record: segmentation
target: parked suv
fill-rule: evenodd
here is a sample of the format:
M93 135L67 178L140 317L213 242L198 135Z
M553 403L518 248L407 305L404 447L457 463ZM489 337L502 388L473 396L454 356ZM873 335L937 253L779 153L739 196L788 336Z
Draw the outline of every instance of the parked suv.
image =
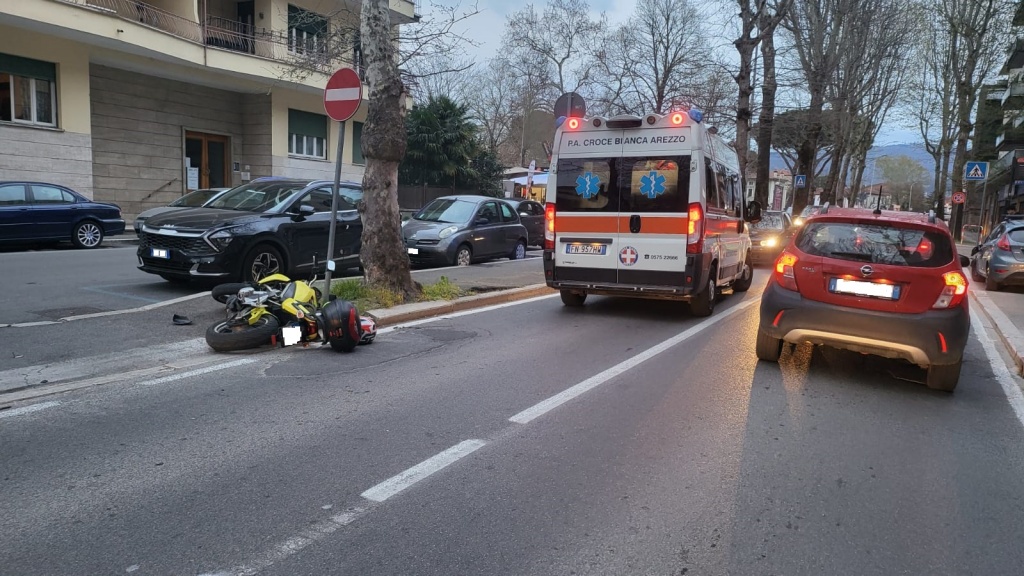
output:
M977 282L985 282L986 290L997 291L1007 285L1024 285L1024 220L1004 220L979 245L972 249L970 268L972 279Z
M333 181L262 178L229 190L201 207L187 208L154 216L145 221L139 234L138 258L141 270L158 275L169 281L180 282L196 279L236 280L249 281L279 272L294 277L308 277L314 261L324 263L329 239ZM356 204L363 197L359 183L342 182L339 192L334 259L339 270L358 266L362 227Z
M904 359L927 370L927 387L951 392L958 383L963 353L969 335L968 283L962 271L968 259L957 255L955 244L945 223L928 214L825 207L816 215L809 217L799 233L776 261L761 302L756 351L759 360L778 361L784 342L823 345L891 358Z

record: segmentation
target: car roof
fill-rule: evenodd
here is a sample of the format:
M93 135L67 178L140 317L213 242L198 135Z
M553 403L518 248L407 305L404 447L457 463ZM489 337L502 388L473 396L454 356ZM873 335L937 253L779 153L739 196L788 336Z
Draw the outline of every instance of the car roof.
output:
M504 200L506 199L476 194L460 194L456 195L449 195L440 197L436 199L464 200L478 203L487 200Z
M879 211L863 208L851 208L829 207L808 218L807 222L824 220L863 219L873 219L879 221L913 223L940 228L946 227L943 221L931 215L917 212L884 210Z
M255 179L245 184L264 183L296 184L306 186L333 185L333 181L318 179L307 179L287 177L268 176ZM352 187L361 188L361 183L343 180L338 184Z

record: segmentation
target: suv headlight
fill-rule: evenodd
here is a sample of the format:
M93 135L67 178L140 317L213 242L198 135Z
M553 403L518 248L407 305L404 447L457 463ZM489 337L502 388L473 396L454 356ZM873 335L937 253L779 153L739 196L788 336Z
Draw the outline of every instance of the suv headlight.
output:
M450 226L443 229L439 232L439 238L444 239L450 236L459 230L457 226Z
M217 251L223 251L230 243L234 238L234 236L230 230L222 230L211 234L207 238L207 242Z

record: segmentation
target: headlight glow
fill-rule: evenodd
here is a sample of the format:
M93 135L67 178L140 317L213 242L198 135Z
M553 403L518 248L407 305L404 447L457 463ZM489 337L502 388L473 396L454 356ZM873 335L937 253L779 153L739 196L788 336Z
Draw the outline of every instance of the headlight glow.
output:
M760 242L761 246L766 247L776 247L778 244L778 237L771 237Z
M457 226L450 226L443 229L439 232L439 238L444 239L450 236L459 230Z

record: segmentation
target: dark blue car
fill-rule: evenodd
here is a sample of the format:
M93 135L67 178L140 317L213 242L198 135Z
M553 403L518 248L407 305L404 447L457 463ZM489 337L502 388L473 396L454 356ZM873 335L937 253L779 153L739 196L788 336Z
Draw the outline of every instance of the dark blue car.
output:
M47 183L0 181L0 243L25 243L71 241L77 248L97 248L105 237L124 233L125 225L119 206L114 204L95 202L66 187Z

